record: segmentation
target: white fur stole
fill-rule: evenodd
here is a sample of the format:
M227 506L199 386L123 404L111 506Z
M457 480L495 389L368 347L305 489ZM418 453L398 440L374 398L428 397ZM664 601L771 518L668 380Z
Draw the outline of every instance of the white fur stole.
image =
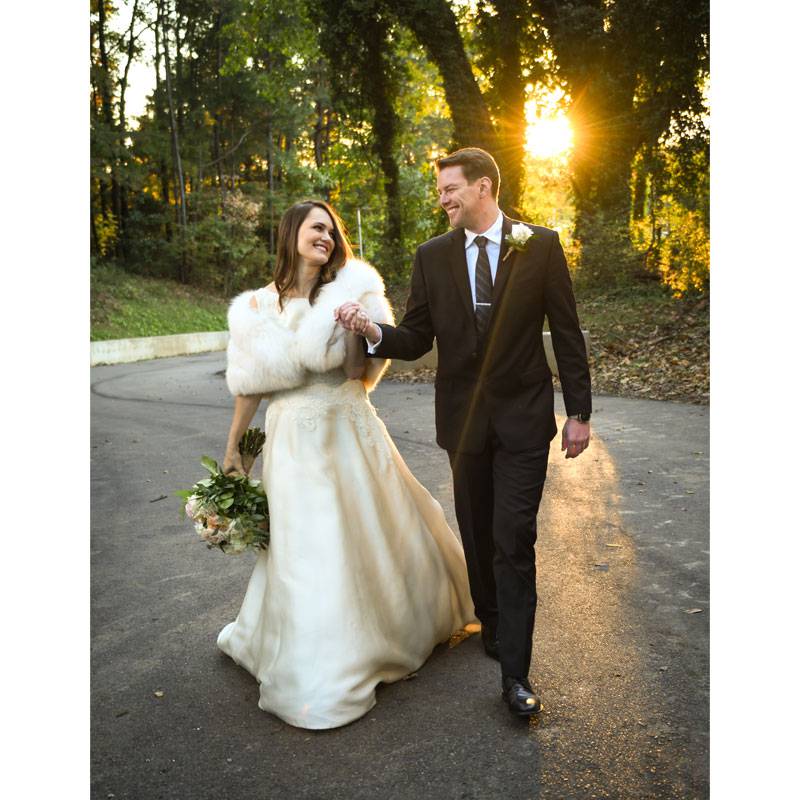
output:
M343 365L345 354L345 331L334 319L334 309L346 301L357 301L362 304L373 321L394 324L393 314L384 292L384 283L378 272L366 262L351 258L338 272L334 280L322 287L314 303L299 315L297 324L290 328L281 317L276 294L266 289L246 291L233 299L228 312L229 340L227 351L226 379L229 390L235 395L264 394L304 384L308 372L326 372ZM367 358L363 381L368 391L373 389L388 365L385 359Z

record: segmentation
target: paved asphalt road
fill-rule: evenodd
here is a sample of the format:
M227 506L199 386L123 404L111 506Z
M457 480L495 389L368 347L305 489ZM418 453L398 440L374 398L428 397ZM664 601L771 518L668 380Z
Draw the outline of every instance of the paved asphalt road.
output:
M195 536L172 493L201 477L200 454L220 457L233 405L223 381L224 353L93 368L92 373L92 797L206 800L377 798L435 798L680 799L707 798L709 788L708 693L709 563L708 540L708 409L691 405L596 397L592 447L579 459L564 461L554 440L537 544L540 595L532 676L546 707L537 724L515 720L500 701L498 665L484 655L477 635L438 649L414 679L379 688L377 705L366 717L344 728L319 733L296 729L258 709L256 681L215 648L215 635L237 614L254 556L230 557L206 550ZM433 442L432 385L383 382L372 398L409 467L441 503L455 528L448 460Z

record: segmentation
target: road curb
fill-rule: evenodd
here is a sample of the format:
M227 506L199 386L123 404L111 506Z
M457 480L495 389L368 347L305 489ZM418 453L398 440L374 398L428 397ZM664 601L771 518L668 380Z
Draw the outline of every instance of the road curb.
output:
M144 360L226 350L229 335L227 331L216 331L124 339L96 341L91 342L91 365L130 363Z

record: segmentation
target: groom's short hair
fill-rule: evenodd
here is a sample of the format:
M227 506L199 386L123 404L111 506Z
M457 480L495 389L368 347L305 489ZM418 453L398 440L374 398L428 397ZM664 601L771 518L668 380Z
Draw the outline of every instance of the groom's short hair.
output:
M468 183L472 183L484 176L491 180L494 199L497 200L499 191L500 180L499 169L492 155L483 149L475 147L466 147L457 150L452 153L437 160L436 165L437 173L446 167L461 166Z

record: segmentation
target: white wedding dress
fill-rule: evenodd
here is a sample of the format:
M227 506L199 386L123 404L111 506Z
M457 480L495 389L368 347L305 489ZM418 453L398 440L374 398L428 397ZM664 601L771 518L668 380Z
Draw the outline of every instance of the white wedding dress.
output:
M259 554L238 617L218 634L218 647L260 681L259 707L300 728L319 729L338 727L361 717L375 705L376 684L396 681L421 667L436 645L474 619L462 546L446 522L441 506L409 471L372 406L361 380L347 380L341 367L326 372L310 373L303 385L273 393L266 412L263 481L270 505L271 541L268 550ZM281 313L281 323L295 331L309 307L305 300L294 300Z

